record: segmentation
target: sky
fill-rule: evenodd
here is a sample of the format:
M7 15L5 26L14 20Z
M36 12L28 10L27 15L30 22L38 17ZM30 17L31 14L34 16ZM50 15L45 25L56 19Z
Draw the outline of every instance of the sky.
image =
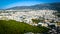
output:
M4 9L13 7L18 6L29 6L38 4L45 3L49 3L60 2L60 0L0 0L0 9Z

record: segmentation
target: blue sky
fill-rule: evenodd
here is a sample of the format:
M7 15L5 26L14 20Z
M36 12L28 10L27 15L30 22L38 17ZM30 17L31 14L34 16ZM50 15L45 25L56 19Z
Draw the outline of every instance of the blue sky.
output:
M29 6L37 4L45 3L49 3L60 2L60 0L0 0L0 9L11 8L9 7L21 6Z

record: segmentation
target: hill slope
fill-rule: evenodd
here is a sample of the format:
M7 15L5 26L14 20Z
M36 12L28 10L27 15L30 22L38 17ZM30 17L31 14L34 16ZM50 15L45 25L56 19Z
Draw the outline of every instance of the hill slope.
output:
M44 4L39 4L31 6L18 6L6 9L7 10L18 10L25 9L29 9L40 10L47 10L47 9L51 10L55 10L59 11L54 14L57 15L59 18L60 16L60 3L46 3ZM59 13L59 14L58 15L58 13Z
M12 10L11 9L15 10L24 9L40 9L38 10L42 9L46 9L55 10L59 10L60 8L60 3L47 3L45 4L39 4L31 6L18 6L6 9L8 10Z
M7 20L9 21L4 20L0 20L0 34L22 34L26 32L36 32L34 33L38 32L42 33L43 32L47 32L48 30L48 29L44 27L39 27L41 28L34 26L32 26L22 22L18 22L13 20Z

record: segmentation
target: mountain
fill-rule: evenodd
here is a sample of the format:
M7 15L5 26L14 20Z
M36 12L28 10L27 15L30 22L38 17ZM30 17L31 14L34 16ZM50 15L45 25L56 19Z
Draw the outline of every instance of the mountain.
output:
M56 10L60 11L60 3L46 3L44 4L39 4L31 6L18 6L6 9L8 10L12 10L10 9L15 10L26 9L39 9L37 10L45 9Z
M14 10L18 10L25 9L30 9L41 10L48 10L46 9L53 10L57 10L59 12L55 13L56 16L56 13L59 18L60 16L60 3L46 3L44 4L39 4L31 6L18 6L6 9L7 10L12 10L10 9Z

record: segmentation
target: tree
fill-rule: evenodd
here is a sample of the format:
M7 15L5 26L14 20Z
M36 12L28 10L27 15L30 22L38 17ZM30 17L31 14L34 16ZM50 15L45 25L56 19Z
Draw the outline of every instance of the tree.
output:
M41 21L38 19L32 19L33 23L39 23Z

